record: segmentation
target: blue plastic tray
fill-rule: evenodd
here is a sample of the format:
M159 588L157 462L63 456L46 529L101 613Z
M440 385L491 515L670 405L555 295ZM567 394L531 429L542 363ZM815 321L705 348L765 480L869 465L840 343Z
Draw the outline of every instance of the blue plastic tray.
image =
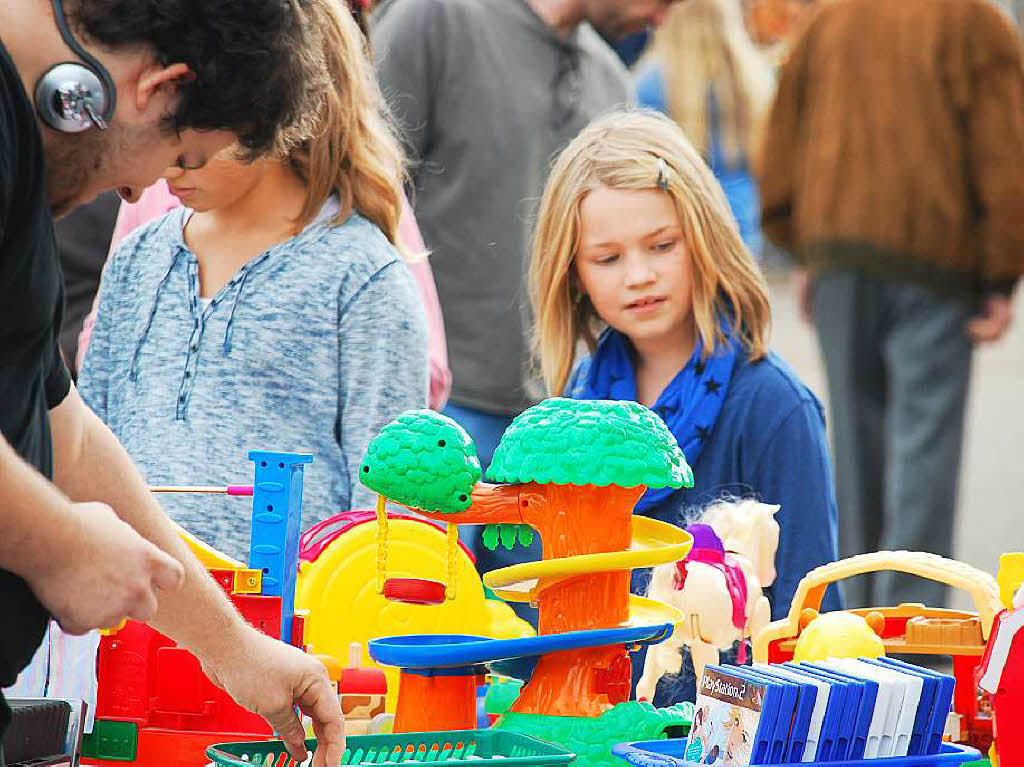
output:
M633 645L657 643L672 635L672 623L651 626L588 630L505 640L499 640L470 635L414 635L389 637L369 641L370 657L381 664L413 669L424 668L459 667L496 661L535 656L551 652L614 645Z
M981 754L977 750L969 747L944 743L938 754L890 758L884 758L848 761L812 762L798 763L803 767L950 767L981 759ZM621 744L613 747L611 752L634 767L703 767L699 763L683 760L686 739L672 739Z

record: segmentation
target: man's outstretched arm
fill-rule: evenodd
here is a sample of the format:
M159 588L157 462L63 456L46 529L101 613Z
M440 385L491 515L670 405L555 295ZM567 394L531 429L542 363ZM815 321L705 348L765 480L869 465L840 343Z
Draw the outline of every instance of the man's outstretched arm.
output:
M159 591L158 606L150 624L196 653L210 677L242 705L266 718L285 741L294 757L301 760L305 755L302 726L294 711L296 706L312 718L318 741L315 767L338 763L342 757L344 727L339 703L323 666L311 656L256 631L245 622L181 540L173 525L153 498L125 450L98 417L87 408L73 387L62 403L50 412L54 455L54 484L74 501L97 501L107 504L138 533L182 564L184 574L181 589Z

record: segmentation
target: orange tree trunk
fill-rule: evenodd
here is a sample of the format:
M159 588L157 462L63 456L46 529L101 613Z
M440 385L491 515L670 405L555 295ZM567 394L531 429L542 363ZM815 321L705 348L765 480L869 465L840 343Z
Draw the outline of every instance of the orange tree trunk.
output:
M645 488L526 484L520 485L488 485L480 482L473 490L471 508L457 514L428 514L431 518L461 524L528 524L541 535L544 559L564 558L586 554L625 551L631 546L631 513ZM517 712L569 716L597 716L621 699L622 680L618 678L628 673L628 657L623 647L602 647L550 654L542 658L513 708ZM541 634L621 627L628 619L629 571L581 574L541 590L538 601Z
M538 503L533 492L523 493L521 507L524 521L539 532L543 543L543 559L556 559L588 554L629 550L631 537L631 515L636 502L643 493L643 488L634 488L558 485L532 486L544 500ZM629 572L583 574L568 579L542 591L539 598L540 621L539 632L543 634L621 626L628 618Z
M521 505L524 521L536 529L542 538L544 560L588 554L623 551L630 547L632 511L644 488L547 485L535 486L521 497L527 502ZM540 659L531 678L513 707L516 712L554 715L595 717L624 698L611 691L621 688L623 680L611 685L628 667L628 656L622 646L592 648L548 655ZM583 574L560 582L541 591L539 597L539 634L553 634L580 630L616 628L628 621L629 572Z

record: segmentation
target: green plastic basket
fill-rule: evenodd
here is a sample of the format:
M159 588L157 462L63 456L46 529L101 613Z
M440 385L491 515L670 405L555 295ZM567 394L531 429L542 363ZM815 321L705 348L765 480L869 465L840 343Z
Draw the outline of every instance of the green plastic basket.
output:
M500 761L502 767L542 767L567 765L575 759L575 754L553 744L525 735L497 730L467 730L446 732L355 736L347 737L347 748L341 759L340 765L394 765L406 762L425 762L443 765L468 765L490 760ZM299 763L289 757L281 741L216 744L207 748L206 753L216 767L296 767ZM305 743L311 754L317 743L311 738Z

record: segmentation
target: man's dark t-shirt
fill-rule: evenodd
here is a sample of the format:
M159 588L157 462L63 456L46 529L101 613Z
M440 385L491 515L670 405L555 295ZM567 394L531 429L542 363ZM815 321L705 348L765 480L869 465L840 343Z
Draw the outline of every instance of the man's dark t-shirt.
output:
M63 304L61 281L51 215L47 199L42 142L34 111L13 63L0 40L0 431L17 452L49 478L53 471L48 411L66 398L71 380L60 356L57 343ZM0 631L0 687L12 684L40 642L49 616L22 579L0 568L0 614L4 630ZM6 712L0 695L0 726Z

